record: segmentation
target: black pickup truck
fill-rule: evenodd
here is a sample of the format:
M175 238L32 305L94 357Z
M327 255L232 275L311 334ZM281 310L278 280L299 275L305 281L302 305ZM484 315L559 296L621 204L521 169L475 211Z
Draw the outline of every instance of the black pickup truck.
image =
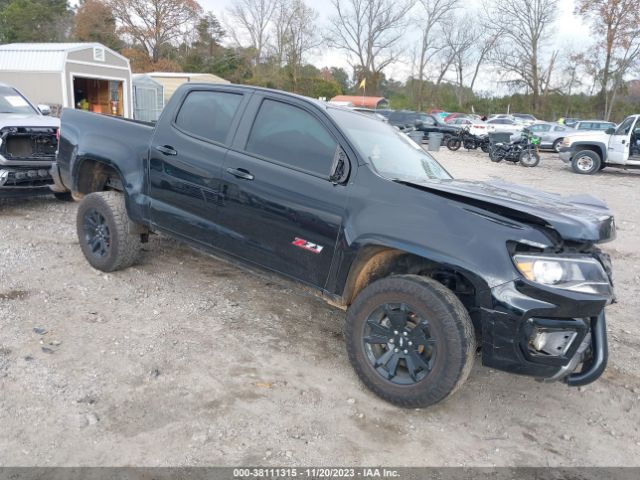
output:
M349 359L364 384L382 398L404 407L422 407L442 401L466 381L479 346L484 365L545 380L562 380L573 386L595 381L606 367L607 349L604 307L613 300L610 260L595 245L615 238L614 219L604 204L590 196L561 197L506 183L455 181L438 162L393 127L361 114L292 94L245 86L188 84L176 90L156 126L75 110L63 111L60 146L54 173L58 187L83 198L77 212L77 231L82 251L93 268L108 272L131 266L150 232L160 232L258 268L277 272L311 288L332 304L347 310L345 337Z
M439 133L443 135L443 139L442 144L445 145L447 137L454 136L460 132L461 127L456 125L451 125L444 123L441 119L434 115L405 110L400 111L395 111L390 114L388 118L390 124L397 127L402 131L415 130L423 133L423 139L428 139L430 133Z

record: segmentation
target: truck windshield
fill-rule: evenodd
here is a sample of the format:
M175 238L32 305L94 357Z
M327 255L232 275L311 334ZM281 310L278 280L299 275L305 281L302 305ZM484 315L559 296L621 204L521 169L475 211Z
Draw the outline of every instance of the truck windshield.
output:
M9 87L0 86L0 114L37 114L24 97L14 89Z
M331 116L344 131L349 139L355 146L363 158L370 162L378 174L386 178L393 180L420 181L438 179L452 179L448 173L434 158L396 129L380 121L352 112L335 108L329 108L328 111Z

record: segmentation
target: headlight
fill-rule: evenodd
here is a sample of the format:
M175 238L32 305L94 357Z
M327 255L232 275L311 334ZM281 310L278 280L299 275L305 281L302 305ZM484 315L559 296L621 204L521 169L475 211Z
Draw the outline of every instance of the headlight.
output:
M561 144L563 147L567 147L571 145L571 139L568 137L564 137Z
M536 283L577 292L604 295L609 297L612 293L611 285L605 271L600 262L594 258L586 257L577 258L521 254L516 254L513 259L517 268L526 279Z

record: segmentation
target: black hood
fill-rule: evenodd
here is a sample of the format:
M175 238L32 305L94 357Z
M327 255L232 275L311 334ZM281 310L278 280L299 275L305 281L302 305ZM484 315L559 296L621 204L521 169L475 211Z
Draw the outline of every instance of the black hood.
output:
M500 181L478 182L455 180L434 180L422 182L401 182L421 189L462 202L474 205L518 221L525 221L551 227L565 240L598 243L615 239L615 225L613 216L604 202L590 195L561 196L519 185Z

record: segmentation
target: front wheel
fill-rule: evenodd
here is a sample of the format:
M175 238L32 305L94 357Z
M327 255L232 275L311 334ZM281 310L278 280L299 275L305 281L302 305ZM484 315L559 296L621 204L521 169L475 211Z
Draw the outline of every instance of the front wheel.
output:
M540 157L537 151L530 149L526 149L521 152L519 157L519 161L522 166L527 167L534 167L538 165L540 161Z
M53 192L55 198L60 201L66 202L70 202L74 201L74 199L71 192L69 191L66 191L62 192Z
M589 150L581 151L575 154L572 161L572 168L576 174L592 174L599 171L602 163L600 157L596 152Z
M129 221L125 204L124 194L113 191L92 193L84 197L78 208L76 225L78 238L83 254L92 267L105 272L111 272L129 267L137 260L141 247L140 235L129 233Z
M466 309L452 292L434 280L416 275L401 275L378 280L368 286L358 295L348 311L345 333L347 349L351 363L362 382L374 393L390 403L407 408L426 407L440 402L452 394L464 383L472 367L475 351L475 337L472 323Z
M456 151L460 149L461 145L461 141L459 138L455 137L451 137L447 140L446 144L447 148L452 151Z

